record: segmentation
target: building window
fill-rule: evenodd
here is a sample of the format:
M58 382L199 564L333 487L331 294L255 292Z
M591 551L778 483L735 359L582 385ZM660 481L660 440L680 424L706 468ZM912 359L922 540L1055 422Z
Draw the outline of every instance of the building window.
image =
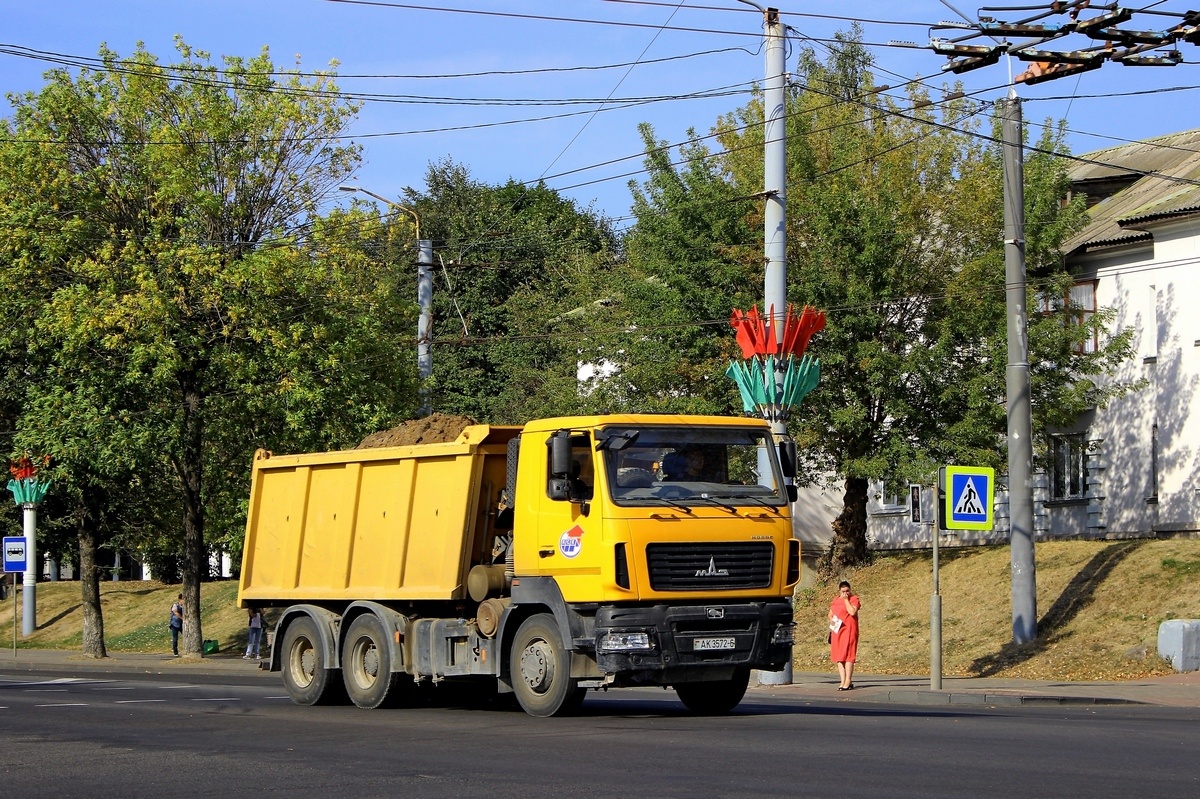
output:
M1068 324L1083 326L1089 324L1096 311L1096 280L1085 280L1073 284L1063 297L1047 295L1042 296L1042 311L1047 314L1060 312L1066 309ZM1076 345L1076 351L1080 353L1095 353L1098 349L1098 332L1092 329L1083 342Z
M1087 477L1085 443L1083 434L1050 436L1051 460L1051 500L1064 500L1081 499L1085 497Z
M1070 309L1073 321L1081 326L1089 324L1096 311L1096 284L1094 280L1078 282L1072 286L1069 293ZM1093 329L1082 344L1081 351L1085 353L1095 353L1098 348L1098 332Z
M871 512L884 513L901 513L907 510L908 495L904 493L899 493L891 488L889 481L882 481L872 480L869 485L869 495L879 505Z

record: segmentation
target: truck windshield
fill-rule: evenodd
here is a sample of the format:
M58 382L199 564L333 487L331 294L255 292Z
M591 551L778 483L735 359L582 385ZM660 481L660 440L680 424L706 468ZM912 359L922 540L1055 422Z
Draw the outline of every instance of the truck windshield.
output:
M632 442L622 447L602 448L608 484L613 501L619 505L663 505L665 500L678 505L784 505L787 501L776 453L768 432L743 428L663 426L638 428ZM627 439L633 431L621 430L621 435Z

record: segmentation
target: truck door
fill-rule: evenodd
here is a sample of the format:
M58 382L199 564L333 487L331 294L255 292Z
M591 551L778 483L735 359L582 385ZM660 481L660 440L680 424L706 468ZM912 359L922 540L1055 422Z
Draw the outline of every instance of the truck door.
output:
M538 521L538 573L556 578L565 597L570 601L569 593L585 593L594 594L602 560L601 512L591 512L597 487L596 453L590 434L580 433L571 437L570 495L568 500L553 500L543 492Z

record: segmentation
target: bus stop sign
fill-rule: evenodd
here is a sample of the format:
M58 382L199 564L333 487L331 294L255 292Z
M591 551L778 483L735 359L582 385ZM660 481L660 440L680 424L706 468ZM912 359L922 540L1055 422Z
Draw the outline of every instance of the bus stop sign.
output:
M27 558L26 541L25 537L3 537L3 569L4 573L22 572L26 571L26 562Z

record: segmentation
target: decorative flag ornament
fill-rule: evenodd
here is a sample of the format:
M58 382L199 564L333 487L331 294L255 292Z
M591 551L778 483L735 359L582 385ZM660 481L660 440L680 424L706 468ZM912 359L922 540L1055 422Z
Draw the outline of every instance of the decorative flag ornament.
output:
M797 316L790 303L782 320L782 334L777 336L776 317L773 306L764 318L754 306L747 313L735 308L730 321L745 362L731 362L726 374L738 385L745 413L758 412L769 421L786 421L790 412L819 382L819 361L804 353L812 337L826 326L826 314L806 305Z
M51 480L36 477L39 467L30 456L26 453L10 465L10 473L14 476L8 483L7 487L12 492L15 504L24 507L35 507L41 503L50 485ZM41 467L49 466L49 456L41 458Z

